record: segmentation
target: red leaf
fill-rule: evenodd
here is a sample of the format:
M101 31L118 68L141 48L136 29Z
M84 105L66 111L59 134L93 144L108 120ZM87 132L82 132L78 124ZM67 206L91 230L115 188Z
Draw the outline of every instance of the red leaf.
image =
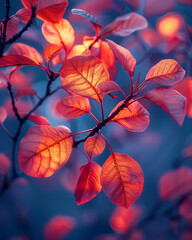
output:
M110 77L111 80L115 80L118 70L118 67L116 61L115 56L112 50L107 42L103 41L101 41L100 46L98 57L99 58L103 61L109 73ZM95 45L94 46L95 48Z
M130 157L126 155L118 153L113 153L106 161L102 167L101 172L101 184L104 192L111 201L115 204L119 206L127 208L137 200L142 193L144 178L142 170L137 162Z
M121 64L125 69L130 76L131 78L134 74L136 64L136 60L135 59L130 52L126 49L110 40L107 40L108 43L114 53L116 57L119 61Z
M5 120L7 117L7 112L5 108L4 107L0 107L0 124L2 124Z
M7 175L9 170L11 166L11 164L10 160L5 154L1 153L0 154L0 176L1 174L3 175Z
M105 140L102 135L102 134L98 133L100 134L98 134L94 136L89 137L85 142L84 144L84 148L90 158L91 159L92 159L97 156L101 154L104 151L105 147Z
M76 56L72 58L65 60L62 68L60 73L61 77L62 83L65 89L71 92L81 96L87 97L99 102L102 98L102 96L100 96L98 92L97 87L100 82L108 81L109 79L109 75L105 67L103 62L97 58L93 56Z
M27 0L22 0L23 5L28 9L31 10L31 6L37 6L37 17L42 20L54 23L58 22L61 18L62 19L64 13L68 5L68 1L66 0Z
M149 124L149 112L137 101L134 102L129 104L127 108L125 108L118 113L110 122L112 122L114 121L121 126L130 131L135 132L140 132L145 131ZM120 101L112 111L110 114L111 115L123 102L124 101Z
M113 81L107 81L99 83L97 87L99 94L103 94L103 95L113 92L120 92L124 94L122 90L118 84Z
M163 85L172 85L177 82L182 80L185 74L185 72L183 68L179 65L179 63L174 60L170 59L166 59L161 61L152 67L149 71L146 76L145 81L151 82Z
M89 161L87 164L81 167L81 171L75 190L75 199L78 205L84 204L94 198L101 190L100 176L101 168L96 162Z
M56 106L56 110L63 116L66 118L74 118L90 112L91 110L90 104L88 99L83 97L77 96L73 95L75 96L70 96L66 98L65 98L58 102Z
M48 177L52 175L66 163L71 153L72 149L72 140L68 132L60 129L55 128L51 126L45 126L35 126L29 129L29 130L23 139L21 140L20 145L18 158L19 166L20 170L29 176L36 177Z
M181 126L183 123L185 117L186 109L185 103L186 101L185 97L175 90L171 88L162 87L158 87L148 92L143 96L148 99L155 104L160 107L166 112Z
M14 36L16 34L17 34L19 27L19 19L17 17L13 16L12 15L9 19L8 24L7 22L6 35L6 40L8 40ZM2 20L2 30L1 30L3 33L4 29L4 25ZM0 32L0 36L1 38L1 34Z
M22 87L18 90L17 91L15 95L15 98L17 101L21 98L25 96L32 96L37 95L37 93L34 89L29 86L24 86Z
M146 17L150 17L158 15L162 15L162 14L167 12L171 10L174 6L174 1L172 0L163 0L159 1L153 0L145 0L144 10L144 14Z
M0 58L0 68L3 67L15 66L30 65L40 65L38 64L32 60L27 57L19 55L8 55L6 56L2 56L4 57Z
M185 219L187 222L187 223L191 225L192 223L192 213L191 215L192 209L192 196L190 196L188 197L182 201L179 207L179 212L181 217Z
M179 92L185 97L186 97L186 114L190 117L192 117L192 77L187 77L185 78L181 81L177 83L174 86L173 84L173 88L177 90Z
M56 216L50 220L46 224L44 228L44 236L45 240L58 240L62 239L74 229L75 225L75 221L73 218L66 216Z
M73 46L74 40L74 32L73 28L70 23L66 20L65 19L61 19L58 23L44 23L42 26L42 32L45 38L49 43L61 46L62 47L63 47L66 52Z
M31 11L29 9L23 8L21 9L20 9L16 12L15 16L22 22L26 24L27 24L28 20L29 21L31 17Z
M131 205L128 209L117 207L113 213L110 219L110 225L112 229L116 232L121 234L126 232L131 229L131 228L137 224L141 216L142 212L143 212L141 207L133 205Z
M145 28L148 26L147 20L142 16L136 13L131 13L124 15L115 19L115 21L109 24L102 29L101 29L99 37L101 38L106 37L106 36L111 34L121 36L128 36L134 32Z
M29 120L39 125L50 125L49 121L44 117L39 115L37 115L33 113L28 117L28 121ZM23 117L28 113L20 113L20 116Z
M192 178L192 171L190 168L186 167L180 167L180 168L168 172L164 174L161 178L159 182L159 191L160 197L164 200L171 200L176 199L191 191L192 191L192 184L191 186Z

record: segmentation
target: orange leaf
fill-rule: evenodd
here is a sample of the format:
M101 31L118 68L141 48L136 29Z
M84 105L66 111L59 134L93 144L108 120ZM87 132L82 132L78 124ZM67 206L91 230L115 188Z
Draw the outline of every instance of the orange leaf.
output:
M5 120L7 117L7 112L5 108L4 107L0 107L0 124L2 124Z
M52 218L52 219L47 222L44 228L44 239L47 240L60 240L67 236L74 228L75 226L75 221L72 217L64 216L56 216Z
M29 21L31 17L31 11L29 9L23 8L21 9L20 9L16 12L15 16L22 22L26 24L27 24L28 20Z
M158 87L148 92L143 96L148 99L155 104L160 107L166 112L181 126L183 123L185 117L186 111L186 105L185 107L186 100L184 96L182 95L177 91L173 89L164 87Z
M70 96L66 98L65 98L58 102L56 106L56 110L63 116L66 118L74 118L90 112L91 108L90 109L90 104L88 99L83 97L77 96L73 95L75 96Z
M20 145L18 158L19 166L20 170L26 174L33 177L48 177L52 175L66 163L71 153L72 149L72 140L68 132L60 129L55 128L51 126L45 126L35 126L29 129L29 130L23 139L21 140Z
M112 50L107 42L103 41L101 41L100 46L98 57L99 58L103 61L106 67L109 72L110 78L111 80L115 80L118 71L118 67L116 61L115 56ZM95 46L97 44L94 44L94 48Z
M97 156L101 154L104 151L105 147L105 141L102 135L102 134L98 133L100 134L98 134L94 136L89 137L85 142L84 144L84 148L90 158L91 159L92 159Z
M169 200L176 199L191 191L192 191L192 184L191 186L192 178L192 169L183 166L175 170L170 171L164 174L161 178L159 182L159 191L160 197L164 200Z
M25 96L32 96L37 95L37 93L34 89L29 86L24 86L22 87L18 90L17 91L15 95L15 98L17 101L21 98Z
M82 55L90 55L90 51L83 45L75 45L70 51L67 56L67 58L71 58L75 56Z
M48 63L54 59L59 53L61 49L61 46L60 46L53 44L49 44L49 46L48 44L44 50L44 55L45 59Z
M175 89L179 92L185 97L186 97L186 114L190 117L192 117L192 77L187 77L185 78L181 81L175 84L173 87Z
M75 190L75 199L78 205L84 204L94 198L101 190L100 175L101 169L100 165L95 162L89 161L87 164L81 167L81 171Z
M130 76L131 78L134 74L136 64L136 60L135 59L129 51L123 47L117 44L110 40L107 40L108 43L115 55L117 59L118 59L121 64L125 69Z
M113 153L106 161L102 167L101 172L101 184L104 192L111 201L115 204L119 206L127 208L137 200L142 193L144 178L142 170L138 163L130 157L124 154L117 153Z
M118 113L110 122L112 122L114 121L121 126L130 131L135 132L140 132L145 131L149 124L149 112L137 101L134 102L129 104L127 108L125 108ZM112 111L110 114L111 115L123 102L124 101L120 101Z
M74 32L73 28L70 23L66 20L65 19L61 19L58 23L44 23L42 26L42 31L43 35L48 42L52 44L58 45L64 48L66 52L73 46L74 40Z
M101 38L106 37L106 36L111 34L121 36L128 36L134 32L145 28L148 26L147 20L142 16L136 13L131 13L124 15L115 19L115 21L109 24L102 29L100 31L99 37Z
M97 87L99 94L103 94L103 95L113 92L120 92L124 94L119 85L113 81L104 81L106 82L101 82Z
M183 68L179 65L179 63L174 60L170 59L166 59L161 61L152 67L149 71L146 76L145 81L147 81L163 85L172 85L177 82L182 80L185 74L185 72Z
M62 68L60 73L61 77L62 83L65 89L71 92L81 96L87 97L99 102L103 98L99 94L97 89L97 85L101 82L103 82L109 80L109 74L101 60L93 56L76 56L72 58L65 60Z

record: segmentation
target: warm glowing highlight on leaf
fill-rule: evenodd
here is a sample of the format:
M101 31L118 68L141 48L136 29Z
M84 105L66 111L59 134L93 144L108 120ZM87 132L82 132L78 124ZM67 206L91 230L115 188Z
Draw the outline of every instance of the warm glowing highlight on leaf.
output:
M81 96L87 97L99 102L102 98L103 97L99 95L97 88L98 84L105 81L109 80L109 75L102 61L97 58L93 56L77 56L70 59L65 60L62 68L60 73L61 77L62 83L65 89L71 92Z
M182 80L185 74L185 72L183 68L179 65L179 63L172 59L164 59L166 60L162 60L152 67L149 71L146 76L145 81L151 82L163 85L172 85L177 82Z
M100 165L95 162L89 161L87 164L81 167L81 172L76 186L75 193L75 199L78 205L84 204L94 198L101 190L100 175L101 169Z
M72 149L72 140L68 132L60 129L55 128L51 126L46 126L40 125L42 126L35 126L29 129L29 130L23 139L21 140L20 145L18 159L19 163L19 167L21 171L30 176L37 177L48 177L52 175L66 163L71 153Z
M102 188L104 192L111 201L115 204L119 206L127 208L137 200L142 193L144 178L142 170L137 162L130 157L124 154L117 153L113 153L106 161L102 167L101 174L101 182Z
M119 112L110 122L112 122L114 121L121 126L130 131L135 132L140 132L145 131L148 126L150 121L149 116L149 112L137 101L135 101ZM112 111L110 114L110 115L124 102L122 101L117 104L117 105Z
M42 26L42 31L43 35L48 42L52 44L58 45L62 47L63 47L66 52L73 46L74 40L74 30L70 23L65 19L61 19L58 23L44 23Z

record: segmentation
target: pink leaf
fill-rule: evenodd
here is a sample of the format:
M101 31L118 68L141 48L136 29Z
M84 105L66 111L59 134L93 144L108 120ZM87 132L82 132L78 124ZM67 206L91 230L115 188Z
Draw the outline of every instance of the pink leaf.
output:
M23 8L21 9L20 9L16 12L15 16L22 22L26 24L27 24L28 20L29 21L31 17L31 11L29 9Z
M5 175L7 175L9 170L11 166L11 164L10 160L5 154L1 153L0 154L0 174Z
M0 124L2 124L5 120L7 117L7 112L5 108L4 107L0 107Z
M103 95L113 92L120 92L124 94L122 90L118 84L113 81L106 81L104 82L100 82L102 83L98 84L97 88L99 92L99 94L103 94Z
M129 51L123 47L117 44L110 40L107 40L108 43L115 55L117 59L118 59L121 64L125 69L130 76L131 78L134 74L136 64L136 60L135 59Z
M181 126L183 123L185 117L186 111L186 107L185 105L186 101L185 97L175 90L170 88L162 87L158 87L146 93L144 97L148 99L152 102L160 107L166 112Z
M15 98L17 101L21 98L25 96L33 96L37 95L37 93L34 89L29 86L24 86L22 87L18 90L17 91L15 95Z

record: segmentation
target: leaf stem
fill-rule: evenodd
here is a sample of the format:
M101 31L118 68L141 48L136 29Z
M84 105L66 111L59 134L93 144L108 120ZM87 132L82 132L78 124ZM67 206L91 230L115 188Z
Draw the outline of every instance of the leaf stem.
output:
M82 152L85 156L87 159L89 163L90 161L90 159L86 152L84 151L79 147L77 147L78 150Z
M95 120L98 125L99 122L97 118L96 118L92 112L87 113Z
M13 137L6 127L2 124L4 123L1 123L0 126L8 136L12 139L13 139Z

